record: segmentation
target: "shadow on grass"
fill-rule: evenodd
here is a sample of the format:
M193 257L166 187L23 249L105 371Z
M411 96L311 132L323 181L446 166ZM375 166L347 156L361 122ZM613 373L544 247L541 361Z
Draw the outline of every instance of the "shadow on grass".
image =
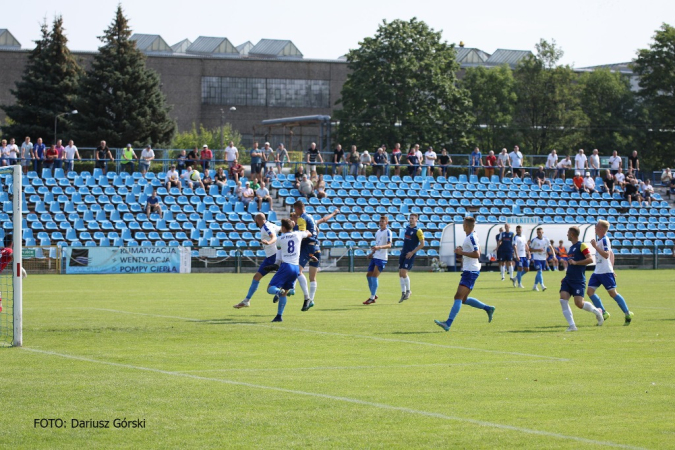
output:
M438 333L437 329L432 331L419 331L415 332L415 331L406 332L400 331L388 333L374 333L377 334L383 334L404 335L410 335L429 334L433 334Z
M192 322L197 323L214 324L218 325L237 324L256 324L260 322L254 321L249 321L238 319L223 318L221 319L207 319L195 321L189 321ZM259 317L264 318L269 317L273 317L273 315L256 315L252 316L250 315L247 317Z
M553 333L564 332L565 328L562 326L546 326L544 327L536 327L528 329L512 330L508 330L504 332L508 333Z

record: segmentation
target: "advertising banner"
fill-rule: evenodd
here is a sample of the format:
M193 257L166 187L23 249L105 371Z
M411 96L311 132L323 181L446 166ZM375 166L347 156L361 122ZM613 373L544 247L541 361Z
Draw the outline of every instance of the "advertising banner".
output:
M186 247L65 247L63 250L66 274L123 274L146 273L191 273L191 249Z

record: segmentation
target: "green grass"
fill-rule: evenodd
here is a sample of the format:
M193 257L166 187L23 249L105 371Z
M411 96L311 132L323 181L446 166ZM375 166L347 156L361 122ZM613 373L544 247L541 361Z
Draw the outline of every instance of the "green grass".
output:
M484 312L464 306L449 334L434 325L433 319L446 319L460 274L411 273L413 298L399 305L399 277L391 270L381 276L378 303L363 307L367 286L364 274L320 273L316 308L300 313L301 297L291 297L282 323L269 323L277 311L265 289L269 279L264 279L248 310L231 308L245 295L252 275L211 274L100 276L30 276L24 283L24 348L0 348L0 448L63 448L351 448L598 448L615 445L645 448L675 448L675 305L672 301L674 271L621 271L618 276L619 290L636 316L632 325L624 328L622 312L601 288L599 292L612 317L599 329L592 314L573 308L579 332L566 334L556 289L561 273L545 273L546 293L515 289L495 273L482 273L473 295L498 309L490 325ZM71 429L71 420L111 420L111 429ZM33 428L36 418L65 418L68 429ZM113 429L114 418L144 419L145 429ZM529 287L535 276L528 274L524 284Z

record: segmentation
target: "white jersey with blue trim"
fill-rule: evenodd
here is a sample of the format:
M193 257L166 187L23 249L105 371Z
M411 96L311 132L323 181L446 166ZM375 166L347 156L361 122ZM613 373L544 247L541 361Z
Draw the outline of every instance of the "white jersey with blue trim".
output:
M392 243L392 233L390 229L386 228L385 230L378 230L375 235L375 246L381 246L386 245ZM388 248L381 249L374 251L373 258L385 261L389 260L388 259Z
M261 240L271 241L278 233L280 228L272 222L267 221L263 225L260 230L261 236ZM267 258L271 257L277 253L277 242L269 245L262 245L265 252Z
M545 261L547 258L547 253L546 251L550 244L550 242L545 236L540 239L538 237L534 237L531 241L530 248L536 250L544 250L541 252L532 252L532 260Z
M463 252L472 252L476 251L480 252L479 244L476 233L473 232L466 236L462 245ZM479 272L481 268L481 264L478 258L472 258L467 256L463 256L462 271L468 271Z
M294 231L281 234L278 238L281 251L281 262L297 266L299 265L300 250L301 242L306 235L305 231Z
M513 241L516 248L516 256L520 258L528 256L527 255L527 245L526 247L527 242L525 238L519 235L516 235Z
M603 274L614 273L613 266L610 259L603 258L601 254L596 251L596 264L594 274ZM608 237L609 236L605 236L597 241L597 247L601 248L603 251L610 252L612 251L610 241Z

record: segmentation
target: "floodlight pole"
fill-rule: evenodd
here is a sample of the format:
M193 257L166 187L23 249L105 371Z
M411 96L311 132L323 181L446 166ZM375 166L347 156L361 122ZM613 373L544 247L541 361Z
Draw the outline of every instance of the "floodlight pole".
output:
M56 144L57 140L57 124L58 118L65 115L78 114L78 110L71 110L73 111L57 114L55 115L54 126L54 137L53 144Z

